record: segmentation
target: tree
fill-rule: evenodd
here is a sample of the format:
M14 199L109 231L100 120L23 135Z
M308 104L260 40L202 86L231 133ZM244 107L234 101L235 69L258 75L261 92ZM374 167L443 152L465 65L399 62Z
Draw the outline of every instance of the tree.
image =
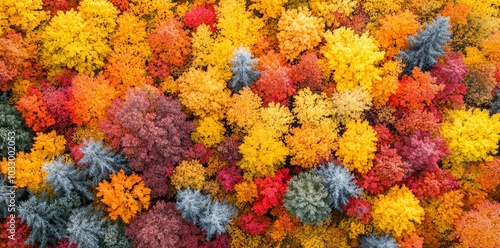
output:
M203 194L198 190L195 191L188 188L184 190L180 190L176 197L176 207L182 214L183 218L201 227L206 233L208 242L215 234L219 235L225 233L227 230L227 225L231 222L231 218L237 213L234 207L224 202L214 201L210 199L210 197Z
M195 160L190 161L184 161L180 162L178 166L175 167L174 172L171 178L171 182L174 187L183 189L185 188L202 189L206 181L205 176L206 178L206 170L204 166Z
M233 56L230 61L232 64L231 70L232 74L232 78L228 83L228 87L232 89L233 93L237 93L244 87L249 87L257 80L261 73L255 69L257 62L253 57L249 50L243 47L239 47L233 51Z
M495 247L500 245L500 240L497 234L500 230L500 213L499 215L500 204L497 202L484 201L475 205L473 209L462 215L459 220L455 222L453 236L458 238L460 242L459 247L472 247L476 246L483 247ZM483 229L487 225L488 230Z
M191 139L196 143L203 143L204 146L208 148L213 148L222 142L226 130L222 122L211 116L207 116L198 121L196 128L196 131L191 133Z
M125 226L118 223L110 222L112 221L108 221L105 223L104 230L104 236L101 243L102 247L107 248L132 248L132 246L130 242L124 235L125 230Z
M249 188L246 192L250 193L255 184L258 193L257 197L255 200L252 207L253 211L258 215L261 216L265 214L272 208L281 206L287 189L288 181L292 178L289 174L289 169L284 168L276 171L274 177L267 176L264 178L254 178L254 184L249 184L245 183L239 186L249 185ZM244 200L241 193L246 191L238 190L238 200ZM245 198L249 198L248 193ZM252 198L255 195L251 194Z
M141 178L135 174L128 176L125 175L123 170L118 171L120 172L110 175L110 181L103 181L96 187L97 195L96 195L105 206L109 216L113 220L120 218L126 223L129 223L131 218L135 216L142 211L149 209L150 199L150 195L151 189L147 188Z
M199 228L185 220L177 209L175 203L162 201L159 201L148 211L133 219L124 234L130 239L131 243L134 247L196 247L202 243L202 232Z
M362 248L378 248L382 247L387 248L395 248L399 247L399 246L394 238L389 235L386 234L381 236L378 236L373 232L368 235L364 235L360 237L359 241L360 245L359 247Z
M185 13L184 18L185 23L187 27L189 27L195 31L196 31L198 27L202 24L209 26L212 32L216 32L216 25L217 19L214 7L214 4L209 4L211 5L194 6L187 12Z
M287 4L288 0L275 0L271 1L263 0L251 0L252 4L249 6L249 10L256 10L260 12L263 16L264 19L273 18L277 18L281 15L283 11L285 11L284 5Z
M338 149L336 129L332 130L330 126L326 123L323 123L316 127L309 124L305 124L299 127L291 128L289 135L285 136L285 142L290 152L289 151L291 157L290 164L302 167L303 168L314 168L320 163L328 160L332 154L332 151Z
M342 206L348 203L350 198L357 198L361 194L361 190L356 184L357 182L352 173L347 169L340 164L336 163L328 163L325 165L321 165L317 168L312 171L322 179L325 187L328 191L329 196L332 200L332 208L342 212Z
M243 144L239 146L242 158L237 164L244 172L244 179L251 179L268 175L273 175L276 170L284 165L286 157L289 153L289 149L285 145L285 144L274 136L274 131L259 123L250 130L248 135L244 137Z
M78 248L94 248L101 247L100 244L104 236L104 231L103 214L95 210L90 206L88 206L73 210L68 222L67 231L70 244L76 244Z
M446 145L446 141L438 136L434 137L430 134L417 130L415 133L408 137L403 137L394 145L400 155L411 165L409 172L432 171L439 168L438 162L446 156L450 154Z
M224 113L229 103L230 97L230 91L227 89L225 81L218 76L216 70L210 68L206 71L199 69L191 68L183 74L177 81L179 86L179 101L192 113L196 116L201 118L209 116L212 116L217 119L223 118L225 114Z
M356 34L349 28L342 27L332 31L327 31L324 35L327 43L322 47L321 52L324 56L327 62L326 67L333 72L333 78L337 83L336 87L337 91L354 90L360 87L364 90L370 93L373 84L381 80L381 70L377 65L384 57L384 52L379 51L377 43L373 38L369 37L366 33L360 36Z
M408 75L412 75L412 70L417 66L423 72L431 70L437 61L437 57L445 54L443 47L450 39L451 35L448 31L451 27L449 23L450 17L442 17L440 16L430 24L426 24L426 28L425 30L421 28L416 35L408 37L409 47L403 51L400 50L399 57L405 65L403 73Z
M7 103L7 95L4 93L0 95L0 136L2 140L2 143L0 143L0 157L7 157L8 151L7 147L8 143L6 139L8 136L8 132L14 132L15 142L14 146L16 151L27 151L31 146L33 142L33 138L34 134L26 125L21 116L21 113L12 106Z
M83 0L78 7L79 12L72 10L65 12L60 12L54 17L50 21L41 35L42 44L41 53L41 60L45 67L49 69L49 73L53 75L65 68L74 69L81 73L92 74L96 70L101 69L104 64L104 59L112 51L107 43L110 35L113 31L116 25L116 18L118 14L118 10L109 2L105 0ZM64 37L64 42L61 42L61 37Z
M323 220L329 220L330 216L332 200L326 188L324 187L322 178L314 173L308 172L304 172L294 177L289 181L283 202L284 206L291 214L299 219L303 224L309 224L322 225Z
M74 77L73 81L68 93L69 99L65 105L71 117L71 119L76 125L81 126L91 123L98 123L104 119L106 112L105 112L117 95L116 89L110 85L109 81L107 80L101 75L96 78L81 74Z
M322 19L314 16L307 7L304 8L300 7L297 9L291 9L282 13L279 19L278 26L279 31L277 35L280 51L290 61L295 59L304 51L311 50L321 42L321 34L324 28L324 23Z
M362 114L370 108L372 104L372 98L368 91L358 88L354 90L348 90L340 92L335 92L332 96L333 108L332 110L334 119L341 123L345 123L349 120L358 120L362 119Z
M127 165L128 162L126 158L121 152L119 153L114 152L111 148L105 147L102 141L97 142L91 139L89 140L84 140L84 142L79 149L82 155L81 159L76 162L80 165L86 166L85 170L89 177L91 181L91 185L96 186L100 182L105 179L109 179L109 175L116 173L121 169L128 173L131 172Z
M496 154L500 132L500 124L499 126L500 115L496 114L490 117L488 111L475 108L465 109L464 108L457 110L452 110L448 111L443 120L440 130L440 136L446 140L446 143L451 153L444 161L455 163L487 161L492 161L492 154Z
M11 31L4 37L0 38L0 91L6 91L12 88L14 79L21 74L25 65L30 57L30 53L34 52L33 49L36 49L36 47L24 41L22 35ZM0 29L0 35L2 33Z
M399 51L408 48L408 42L407 37L411 35L415 35L418 31L420 23L416 20L418 16L407 10L402 12L385 16L384 18L380 20L380 27L375 30L374 33L375 38L378 40L381 46L385 52L385 60L392 60L393 57L397 55Z
M0 19L0 37L8 30L12 28L27 33L31 34L40 24L48 18L48 13L42 9L43 0L32 0L25 2L22 4L14 0L8 0L0 2L0 13L3 13Z
M432 77L429 72L423 72L417 67L412 70L412 76L406 75L406 74L402 76L399 86L395 94L391 95L389 99L389 106L397 107L403 110L407 110L411 111L416 110L423 110L424 107L432 105L433 100L438 92L444 89L445 85L440 85L436 83L436 78Z
M300 90L307 88L314 92L320 92L324 87L322 83L322 75L321 71L322 69L318 62L319 62L317 54L312 52L301 55L299 63L292 65L292 69L290 73L290 76L296 88L296 91L300 92Z
M94 199L94 195L90 192L89 187L91 184L88 180L86 172L78 168L72 162L64 161L67 160L63 156L59 156L59 157L53 160L49 163L46 163L41 169L47 173L45 180L51 184L51 188L57 192L65 195L69 195L73 192L76 192L82 195L88 199Z
M254 212L251 211L246 214L241 215L238 224L243 231L252 235L257 235L264 234L271 224L271 219L267 216L259 216L254 213Z
M416 230L416 224L420 224L424 216L424 209L419 205L419 201L406 186L401 186L403 187L395 186L386 194L377 196L377 198L373 200L372 210L373 222L374 226L385 233L389 233L396 237L399 237L405 234L410 234Z
M183 24L173 18L169 18L164 21L156 24L156 31L148 36L148 40L153 52L152 60L149 64L150 73L161 80L168 76L175 67L182 67L185 63L191 51L191 42L188 35L188 31L183 29Z
M44 102L43 94L37 89L31 86L28 90L28 94L22 97L17 103L16 109L20 112L26 123L33 131L38 132L42 132L46 131L55 124L55 120L53 115L49 111L45 101Z
M168 190L165 179L172 174L174 165L181 160L183 151L188 149L192 145L189 135L194 129L193 123L186 121L186 116L179 101L175 98L160 95L159 91L151 86L146 85L130 91L124 98L115 100L108 110L108 118L100 123L101 127L114 150L121 150L129 160L129 165L134 171L143 172L142 176L147 186L153 190L152 197L164 196Z
M80 205L79 197L73 194L64 197L48 198L44 193L39 196L31 195L27 201L20 203L19 210L19 217L21 218L22 222L27 224L31 231L26 243L31 244L39 243L41 247L47 247L48 244L55 245L57 240L66 236L67 221L70 215L72 210Z
M269 53L269 54L262 56L259 61L259 70L261 71L261 75L257 81L251 86L252 91L261 97L266 107L270 102L279 103L283 106L288 106L289 102L288 98L295 93L295 89L293 86L293 82L290 77L291 70L290 66L286 63L282 54L276 53Z
M373 164L372 160L375 157L377 137L375 132L368 122L364 121L348 121L346 124L346 131L338 141L339 147L336 154L345 166L351 171L355 170L363 174L368 172L372 168Z
M354 12L357 5L359 4L357 0L340 0L342 1L334 0L329 0L325 1L317 0L312 0L309 4L314 15L323 18L328 26L334 26L338 24L340 17L349 17Z

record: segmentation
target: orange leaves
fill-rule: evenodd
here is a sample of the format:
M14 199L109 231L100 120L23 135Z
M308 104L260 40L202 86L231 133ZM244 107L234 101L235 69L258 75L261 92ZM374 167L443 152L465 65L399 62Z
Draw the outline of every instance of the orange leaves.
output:
M105 115L106 108L109 106L117 95L117 91L110 84L102 75L95 78L80 74L73 79L73 83L70 89L69 100L66 104L66 107L70 113L72 121L79 126L87 124L91 122L96 123L102 120Z
M380 21L381 27L375 30L374 34L382 48L385 50L385 60L391 60L394 56L398 55L399 51L406 49L408 45L407 38L412 35L416 34L420 26L419 22L415 19L418 17L409 11L405 11L397 14L389 15L384 18Z
M183 24L175 19L173 18L169 18L164 21L156 24L156 32L148 36L149 43L153 51L153 58L149 66L150 71L152 75L157 77L162 80L171 73L174 66L179 67L183 66L188 56L191 52L191 40L188 35L188 31L183 29Z
M27 125L31 128L36 132L44 131L46 130L55 124L55 120L49 111L43 98L43 94L35 88L28 88L28 94L24 96L19 100L17 104L16 109L21 112L22 116L25 120Z
M122 169L119 172L110 176L110 182L106 181L100 182L97 188L97 197L101 197L101 202L106 205L106 209L108 212L111 219L116 220L120 217L125 223L129 223L130 219L140 212L149 208L150 194L150 189L145 186L142 180L138 175L134 174L127 177Z
M412 71L413 76L404 75L400 82L399 88L395 94L390 97L389 102L390 106L398 107L410 110L410 111L417 110L422 110L426 106L432 105L432 100L438 92L444 88L444 85L436 85L436 79L427 72L421 72L419 68L415 67Z

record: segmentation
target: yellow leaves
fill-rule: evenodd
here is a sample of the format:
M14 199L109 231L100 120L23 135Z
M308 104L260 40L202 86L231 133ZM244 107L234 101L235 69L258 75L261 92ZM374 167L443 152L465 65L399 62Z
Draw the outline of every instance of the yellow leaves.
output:
M0 3L0 36L7 32L10 28L19 29L26 33L30 33L40 25L43 21L47 20L49 16L47 12L42 10L43 0L25 0L21 1L13 0L2 0Z
M378 196L373 202L372 209L373 222L374 226L383 232L388 233L396 237L399 237L403 235L408 235L416 231L415 224L420 224L424 216L424 209L419 205L419 201L407 187L403 185L401 188L399 186L395 186L390 189L387 194Z
M222 38L231 42L234 48L239 46L250 47L256 43L260 38L261 35L259 31L264 26L264 22L259 18L253 16L252 13L246 10L245 1L241 0L221 0L215 8L216 14L218 18L217 27ZM231 49L231 55L233 50Z
M97 188L97 197L101 197L101 202L106 205L106 209L111 219L116 220L120 217L125 223L129 223L130 219L143 210L147 210L149 208L150 194L151 190L145 186L141 178L137 175L133 173L129 176L126 176L123 170L118 171L120 172L110 175L110 181L102 181Z
M373 105L378 108L384 107L392 94L396 93L399 86L399 82L398 77L402 70L402 65L400 61L395 61L391 60L387 62L382 66L382 75L381 73L382 80L377 82L373 83L372 88Z
M324 18L328 26L331 26L338 21L337 17L336 17L335 13L339 13L343 16L350 16L358 4L358 0L311 0L309 4L313 13L317 16Z
M301 52L313 49L315 47L321 42L321 35L324 28L324 24L323 20L312 15L308 8L303 8L299 7L298 9L292 9L282 13L278 23L278 28L279 32L277 36L279 43L280 52L285 55L288 60L294 60L299 56Z
M267 107L261 108L260 115L261 122L267 127L275 131L274 137L278 138L287 133L293 121L293 117L290 111L287 107L282 106L278 103L270 103Z
M65 150L66 141L63 136L57 135L55 131L46 134L42 133L37 133L37 135L34 139L34 143L31 149L30 153L18 152L15 159L16 167L16 187L28 187L32 192L37 193L45 189L47 189L48 185L44 179L47 172L41 169L42 166L56 156L62 155ZM0 163L1 172L4 174L8 174L8 164L7 159L5 156Z
M191 139L196 143L203 143L205 147L211 149L218 145L223 140L225 131L226 131L222 122L213 117L209 116L198 121L196 128L196 131L191 133Z
M205 183L205 169L202 164L200 164L196 159L191 161L183 161L175 168L174 173L171 179L172 185L178 188L184 189L189 187L193 189L202 189Z
M226 113L226 117L229 124L236 128L240 131L248 132L253 126L256 122L260 121L259 114L262 103L262 99L256 94L251 91L249 87L244 87L238 94L231 95L231 100Z
M276 18L280 17L278 16L286 9L282 6L288 2L288 0L251 0L252 4L249 6L249 10L256 10L263 14L264 15L263 19L272 18Z
M202 118L209 116L219 119L223 118L230 99L230 92L226 85L227 84L216 75L217 72L211 68L206 71L199 69L190 68L189 71L185 72L178 80L179 90L179 101L191 112L196 116Z
M371 94L372 84L380 80L381 71L377 64L384 58L384 52L379 52L377 42L366 34L360 36L356 34L349 28L342 27L337 29L333 32L327 31L324 36L326 40L326 45L321 49L321 53L326 57L328 68L333 71L333 78L337 83L336 87L337 91L354 90L359 87Z
M45 67L49 69L49 75L54 75L66 68L74 69L81 73L92 74L103 67L105 58L111 51L108 42L109 35L113 32L116 25L116 20L118 12L114 6L106 0L85 0L80 3L79 12L72 10L64 12L60 12L54 17L51 20L41 35L42 44L41 55L41 59Z
M328 98L324 92L319 93L312 93L308 87L298 92L298 94L294 96L294 105L292 111L300 124L307 124L315 127L319 127L323 124L328 123L334 130L336 127L332 119L333 111L333 102Z
M252 179L256 177L263 177L267 175L273 176L275 171L284 165L285 160L290 150L283 144L283 142L275 138L274 130L271 129L261 123L258 123L250 130L248 135L244 137L242 146L240 144L240 152L243 156L241 160L238 162L238 166L240 166L244 172L245 179Z
M372 97L365 91L359 88L355 90L347 90L343 92L335 92L332 97L334 119L341 123L344 123L349 120L359 120L364 111L369 110L372 104Z
M173 18L175 13L171 10L177 5L170 0L130 0L129 11L133 15L138 17L146 22L147 29L148 33L152 33L154 29L155 23L159 23L169 18Z
M377 139L377 132L365 121L355 121L349 120L346 124L346 131L338 141L339 147L336 154L345 166L351 171L355 170L363 174L368 172L373 165L373 160L375 156L375 152L377 151L376 145Z
M124 13L118 17L117 21L118 27L116 31L111 35L110 40L110 45L113 49L113 53L117 54L122 53L130 54L132 56L141 58L141 61L149 61L152 55L151 47L149 45L147 40L146 25L144 21L140 19L136 16L129 13Z
M440 136L445 139L448 147L452 154L444 159L454 164L458 164L464 162L492 161L493 157L491 155L496 153L498 141L500 140L500 114L496 114L490 117L488 111L475 108L465 109L448 111L444 118L443 122L441 126Z

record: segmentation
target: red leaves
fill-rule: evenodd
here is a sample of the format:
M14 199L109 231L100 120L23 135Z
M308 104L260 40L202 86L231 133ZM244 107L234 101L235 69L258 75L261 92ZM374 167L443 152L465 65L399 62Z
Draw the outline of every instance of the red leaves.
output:
M252 208L257 215L262 215L266 214L269 209L273 207L277 207L283 204L284 195L286 191L288 185L288 181L293 177L289 175L289 170L285 168L283 169L277 170L274 177L267 176L264 178L256 178L254 181L258 189L259 195L254 203Z
M444 85L440 85L436 84L436 78L432 77L430 73L426 72L421 72L419 68L415 67L412 72L413 76L403 75L396 93L390 96L388 104L393 107L397 107L401 110L420 110L427 106L431 105L434 98L437 93L444 88Z
M290 73L290 77L296 86L297 91L304 88L308 88L313 92L322 90L322 76L321 67L318 63L318 56L314 53L309 53L301 56L301 61L297 64L292 66L292 69Z
M189 27L195 31L196 31L198 26L202 24L204 24L210 27L212 32L216 31L215 23L216 25L217 20L213 4L209 4L211 5L201 6L196 6L192 7L190 11L185 13L184 19L185 21L186 26Z
M42 93L34 87L30 87L28 90L28 94L24 96L19 100L17 104L16 109L21 112L22 116L25 120L27 125L31 128L36 132L45 132L56 123L56 122L53 116L50 112L45 101Z
M127 228L125 234L129 239L134 247L198 247L198 243L202 243L204 236L201 230L193 224L184 220L180 213L176 208L174 203L170 202L159 201L150 211L144 213L133 219Z
M434 101L438 103L447 104L441 107L447 107L458 108L464 105L463 96L467 92L467 87L463 84L464 76L468 71L460 53L453 53L453 54L446 56L435 65L434 69L430 71L431 75L436 78L436 82L441 85L444 85L444 88L436 94Z
M265 216L260 216L256 215L253 211L248 213L241 216L239 221L238 224L242 230L250 234L255 235L263 234L271 224L271 220L269 217Z
M242 173L241 169L232 163L231 165L227 165L221 168L216 178L221 184L226 192L229 191L233 190L235 185L243 181Z
M438 168L438 169L417 174L410 178L405 183L411 190L417 198L422 199L427 197L438 198L442 194L453 189L459 185L456 180L450 173Z
M114 102L108 110L108 118L100 123L101 127L114 150L122 150L129 160L129 165L133 170L144 173L143 178L147 186L152 188L152 197L162 196L167 192L166 178L172 174L173 166L181 160L183 151L189 149L192 145L189 134L195 129L193 123L186 121L186 115L182 110L182 106L176 98L163 96L153 87L146 85L141 88L137 88L129 92L124 100L119 99Z
M262 56L259 61L259 70L261 70L261 75L257 81L251 86L252 91L260 96L263 100L265 108L270 102L279 103L283 106L288 106L289 102L289 97L295 93L295 89L293 85L293 81L290 77L291 70L290 66L286 63L282 54L270 53L269 54Z
M361 219L361 223L363 224L367 224L372 218L371 213L370 215L371 209L371 204L367 201L355 198L350 198L348 203L342 206L342 209L347 213L345 214L352 217L357 216Z
M428 171L432 171L439 168L438 163L441 159L450 154L445 140L437 136L435 137L428 133L417 131L412 135L404 138L396 142L395 146L401 156L406 159L407 162L411 164L411 171L416 172L425 170Z

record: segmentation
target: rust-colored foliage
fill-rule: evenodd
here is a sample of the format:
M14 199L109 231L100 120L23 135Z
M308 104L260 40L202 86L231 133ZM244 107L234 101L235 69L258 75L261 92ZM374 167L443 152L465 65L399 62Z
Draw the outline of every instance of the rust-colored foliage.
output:
M22 116L25 120L26 124L36 132L42 132L46 131L56 123L54 116L50 112L45 101L44 100L43 95L40 91L33 87L28 89L28 94L22 97L17 103L16 109L21 112Z
M169 18L164 21L156 24L156 31L148 36L148 40L150 45L153 50L153 56L152 60L149 64L150 73L154 76L162 80L169 75L174 67L180 67L184 65L191 51L191 39L188 35L188 31L184 29L184 25L180 22L173 18Z

